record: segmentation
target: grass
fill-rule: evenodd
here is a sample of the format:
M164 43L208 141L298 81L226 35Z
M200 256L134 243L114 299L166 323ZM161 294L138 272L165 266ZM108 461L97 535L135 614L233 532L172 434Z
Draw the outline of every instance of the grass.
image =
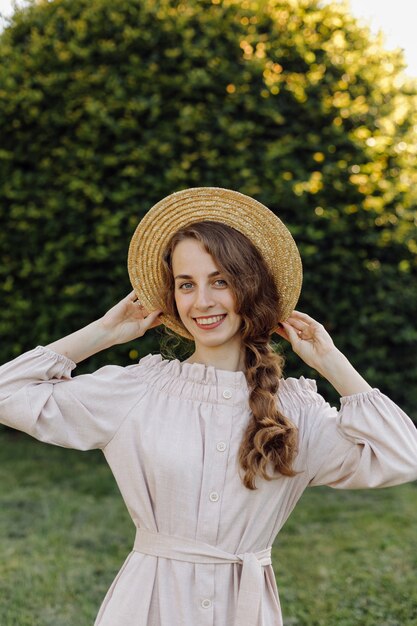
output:
M0 626L92 626L103 597L130 549L134 538L134 529L112 476L99 451L84 453L41 444L25 436L9 431L2 433L0 452L0 478L2 486L0 502ZM413 483L392 489L371 491L343 492L322 488L308 490L273 546L273 558L286 626L417 626L417 485Z
M286 626L417 626L417 485L413 483L389 489L339 492L325 488L308 490L282 532L278 536L273 549L274 565L284 613Z

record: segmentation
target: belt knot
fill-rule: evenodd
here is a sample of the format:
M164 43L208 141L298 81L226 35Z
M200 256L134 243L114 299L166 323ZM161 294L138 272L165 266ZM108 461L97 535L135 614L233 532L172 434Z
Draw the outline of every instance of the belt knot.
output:
M271 564L271 547L260 551L240 554L234 554L226 552L212 545L186 538L154 532L141 528L137 528L134 550L140 553L158 557L195 563L210 564L241 563L242 568L234 626L257 626L262 599L264 578L263 567Z

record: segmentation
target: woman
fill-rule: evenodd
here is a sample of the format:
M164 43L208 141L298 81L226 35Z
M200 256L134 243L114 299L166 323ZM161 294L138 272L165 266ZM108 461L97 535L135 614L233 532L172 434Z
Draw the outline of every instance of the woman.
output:
M131 241L128 266L134 291L100 319L49 346L37 348L4 365L1 372L0 421L49 443L80 449L101 448L113 472L137 530L135 545L107 594L96 620L96 626L280 626L282 621L270 554L271 544L307 485L329 485L339 488L367 488L393 485L417 479L417 431L408 416L377 389L372 389L337 348L323 326L304 313L293 311L301 288L301 264L295 244L282 222L263 205L235 191L213 188L195 188L172 194L153 207L141 222ZM147 355L136 365L125 367L107 366L90 375L69 376L76 363L103 349L135 339L161 323L194 341L195 351L185 362L164 360L160 355ZM275 331L290 342L294 351L333 385L342 397L339 414L317 393L314 381L281 378L282 359L270 349L270 335Z

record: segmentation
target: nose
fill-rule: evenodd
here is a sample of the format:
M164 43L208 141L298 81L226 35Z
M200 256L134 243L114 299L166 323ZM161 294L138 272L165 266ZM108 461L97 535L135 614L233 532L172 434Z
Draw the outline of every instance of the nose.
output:
M196 291L194 306L200 311L205 311L211 307L215 305L210 289L204 286L200 286Z

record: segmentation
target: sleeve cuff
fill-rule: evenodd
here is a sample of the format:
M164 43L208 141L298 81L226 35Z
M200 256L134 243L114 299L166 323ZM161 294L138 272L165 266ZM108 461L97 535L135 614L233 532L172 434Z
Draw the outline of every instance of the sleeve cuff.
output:
M340 403L342 407L352 404L359 404L367 401L371 399L382 395L378 388L374 388L368 391L341 397L340 399Z
M77 364L73 361L67 357L63 355L53 351L46 347L42 346L37 346L34 351L34 354L39 355L43 355L52 360L56 363L58 363L69 369L71 371L76 368Z

